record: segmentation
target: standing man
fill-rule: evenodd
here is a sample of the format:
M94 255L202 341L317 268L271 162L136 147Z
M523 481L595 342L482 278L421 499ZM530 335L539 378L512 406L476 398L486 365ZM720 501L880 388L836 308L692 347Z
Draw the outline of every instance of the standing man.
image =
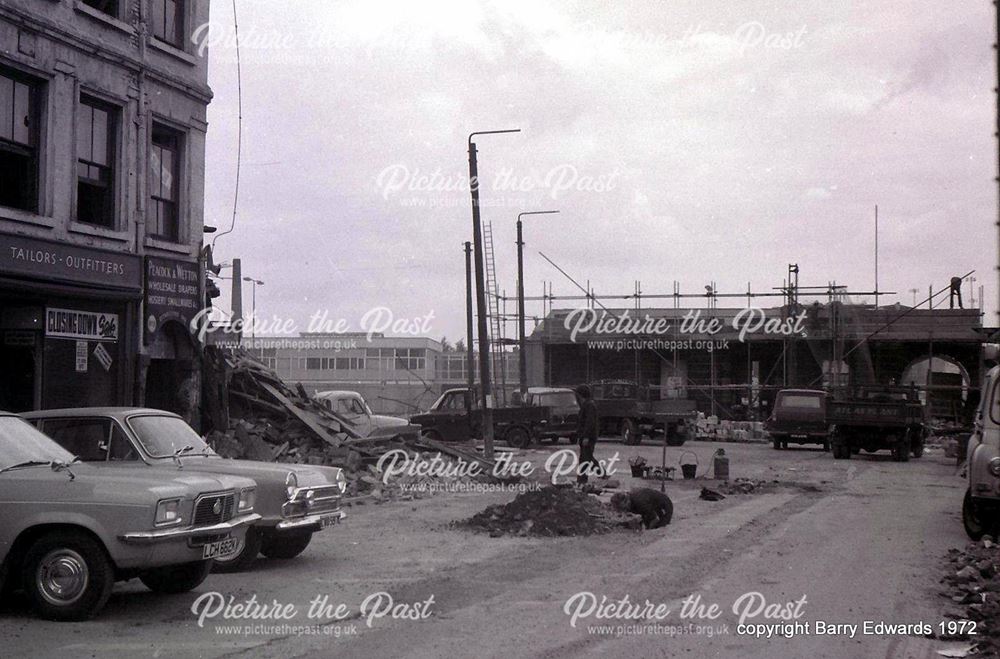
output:
M592 396L590 386L583 384L577 387L575 391L580 407L577 430L577 440L579 444L578 484L582 485L587 483L589 473L594 473L598 467L594 454L599 432L599 422L597 408Z

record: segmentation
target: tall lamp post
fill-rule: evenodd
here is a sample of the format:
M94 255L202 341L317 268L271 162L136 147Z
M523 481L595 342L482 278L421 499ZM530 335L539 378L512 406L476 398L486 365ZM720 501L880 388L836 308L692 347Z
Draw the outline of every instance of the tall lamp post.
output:
M521 217L529 215L559 214L559 210L548 210L546 211L520 212L517 217L517 248L518 270L518 327L519 349L519 379L522 404L527 400L526 353L525 311L524 288L523 249L524 244L522 231L523 225Z
M256 287L259 285L263 286L266 282L249 277L244 277L243 280L252 284L252 309L251 316L252 320L251 335L251 339L255 344L256 309ZM255 349L258 346L254 345Z
M518 133L521 129L486 131L470 133L468 140L468 148L473 227L473 232L476 290L476 300L478 319L480 386L479 399L482 417L482 428L484 443L484 457L490 461L493 457L493 442L494 436L492 420L492 395L491 390L489 337L487 323L487 310L485 292L485 279L479 192L477 150L473 138L478 135Z

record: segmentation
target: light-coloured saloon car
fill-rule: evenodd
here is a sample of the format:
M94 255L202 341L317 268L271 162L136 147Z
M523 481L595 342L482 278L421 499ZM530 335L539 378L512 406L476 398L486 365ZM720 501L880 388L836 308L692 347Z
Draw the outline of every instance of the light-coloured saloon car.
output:
M80 620L94 616L105 605L115 582L137 577L154 592L185 593L201 584L211 569L212 559L236 551L247 528L259 518L253 512L254 482L241 477L157 469L108 471L77 462L71 454L17 416L0 412L0 591L23 589L39 616L56 620Z
M104 468L125 468L172 467L183 471L238 475L253 479L257 484L256 511L262 518L251 528L235 554L215 559L216 571L237 571L249 567L260 552L269 558L286 559L294 558L306 549L314 533L339 523L345 516L341 509L341 500L347 485L341 469L331 467L225 459L215 454L201 437L177 415L159 410L136 408L79 408L26 413L22 416L84 462L100 465Z

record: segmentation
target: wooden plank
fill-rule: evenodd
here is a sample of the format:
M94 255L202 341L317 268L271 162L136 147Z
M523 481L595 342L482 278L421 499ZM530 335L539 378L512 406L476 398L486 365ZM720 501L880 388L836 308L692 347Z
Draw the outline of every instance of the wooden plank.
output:
M311 430L324 441L333 446L337 447L341 446L341 441L336 438L333 434L318 423L312 414L299 409L298 406L283 394L275 387L265 382L258 381L258 385L272 396L294 416ZM357 438L358 434L347 428L343 428L341 432L344 432L353 438Z

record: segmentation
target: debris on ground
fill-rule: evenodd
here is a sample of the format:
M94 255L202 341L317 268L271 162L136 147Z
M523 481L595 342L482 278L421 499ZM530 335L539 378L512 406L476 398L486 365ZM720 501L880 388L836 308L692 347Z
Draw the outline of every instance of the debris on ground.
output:
M703 500L710 501L719 501L724 500L726 496L717 491L708 488L702 487L701 492L699 498Z
M311 398L300 383L293 386L286 383L272 370L244 350L214 348L206 353L205 414L213 428L206 436L206 441L219 455L228 458L341 467L348 482L345 502L362 504L367 500L382 501L399 499L406 500L446 491L458 491L474 482L491 480L494 462L486 460L472 448L449 445L420 435L419 426L411 425L386 429L365 437L350 422ZM436 456L447 465L433 475L394 475L386 485L376 465L385 453L400 450L412 458ZM460 461L466 465L477 463L483 476L442 476L464 470L449 468Z
M977 622L975 634L965 639L976 643L975 652L968 656L1000 658L1000 548L993 537L985 536L980 542L970 543L965 549L951 549L948 554L947 574L941 580L948 587L940 594L952 601L944 610L944 618L960 621L969 620Z
M780 484L778 480L767 481L758 479L740 477L732 481L723 483L719 485L719 491L727 495L740 494L754 494L769 493L775 491Z
M535 490L529 490L520 494L512 501L506 504L490 506L468 520L456 524L474 530L489 533L492 538L506 535L547 537L560 536L580 536L600 534L622 529L641 529L641 516L621 512L602 502L595 497L568 486L548 486Z

